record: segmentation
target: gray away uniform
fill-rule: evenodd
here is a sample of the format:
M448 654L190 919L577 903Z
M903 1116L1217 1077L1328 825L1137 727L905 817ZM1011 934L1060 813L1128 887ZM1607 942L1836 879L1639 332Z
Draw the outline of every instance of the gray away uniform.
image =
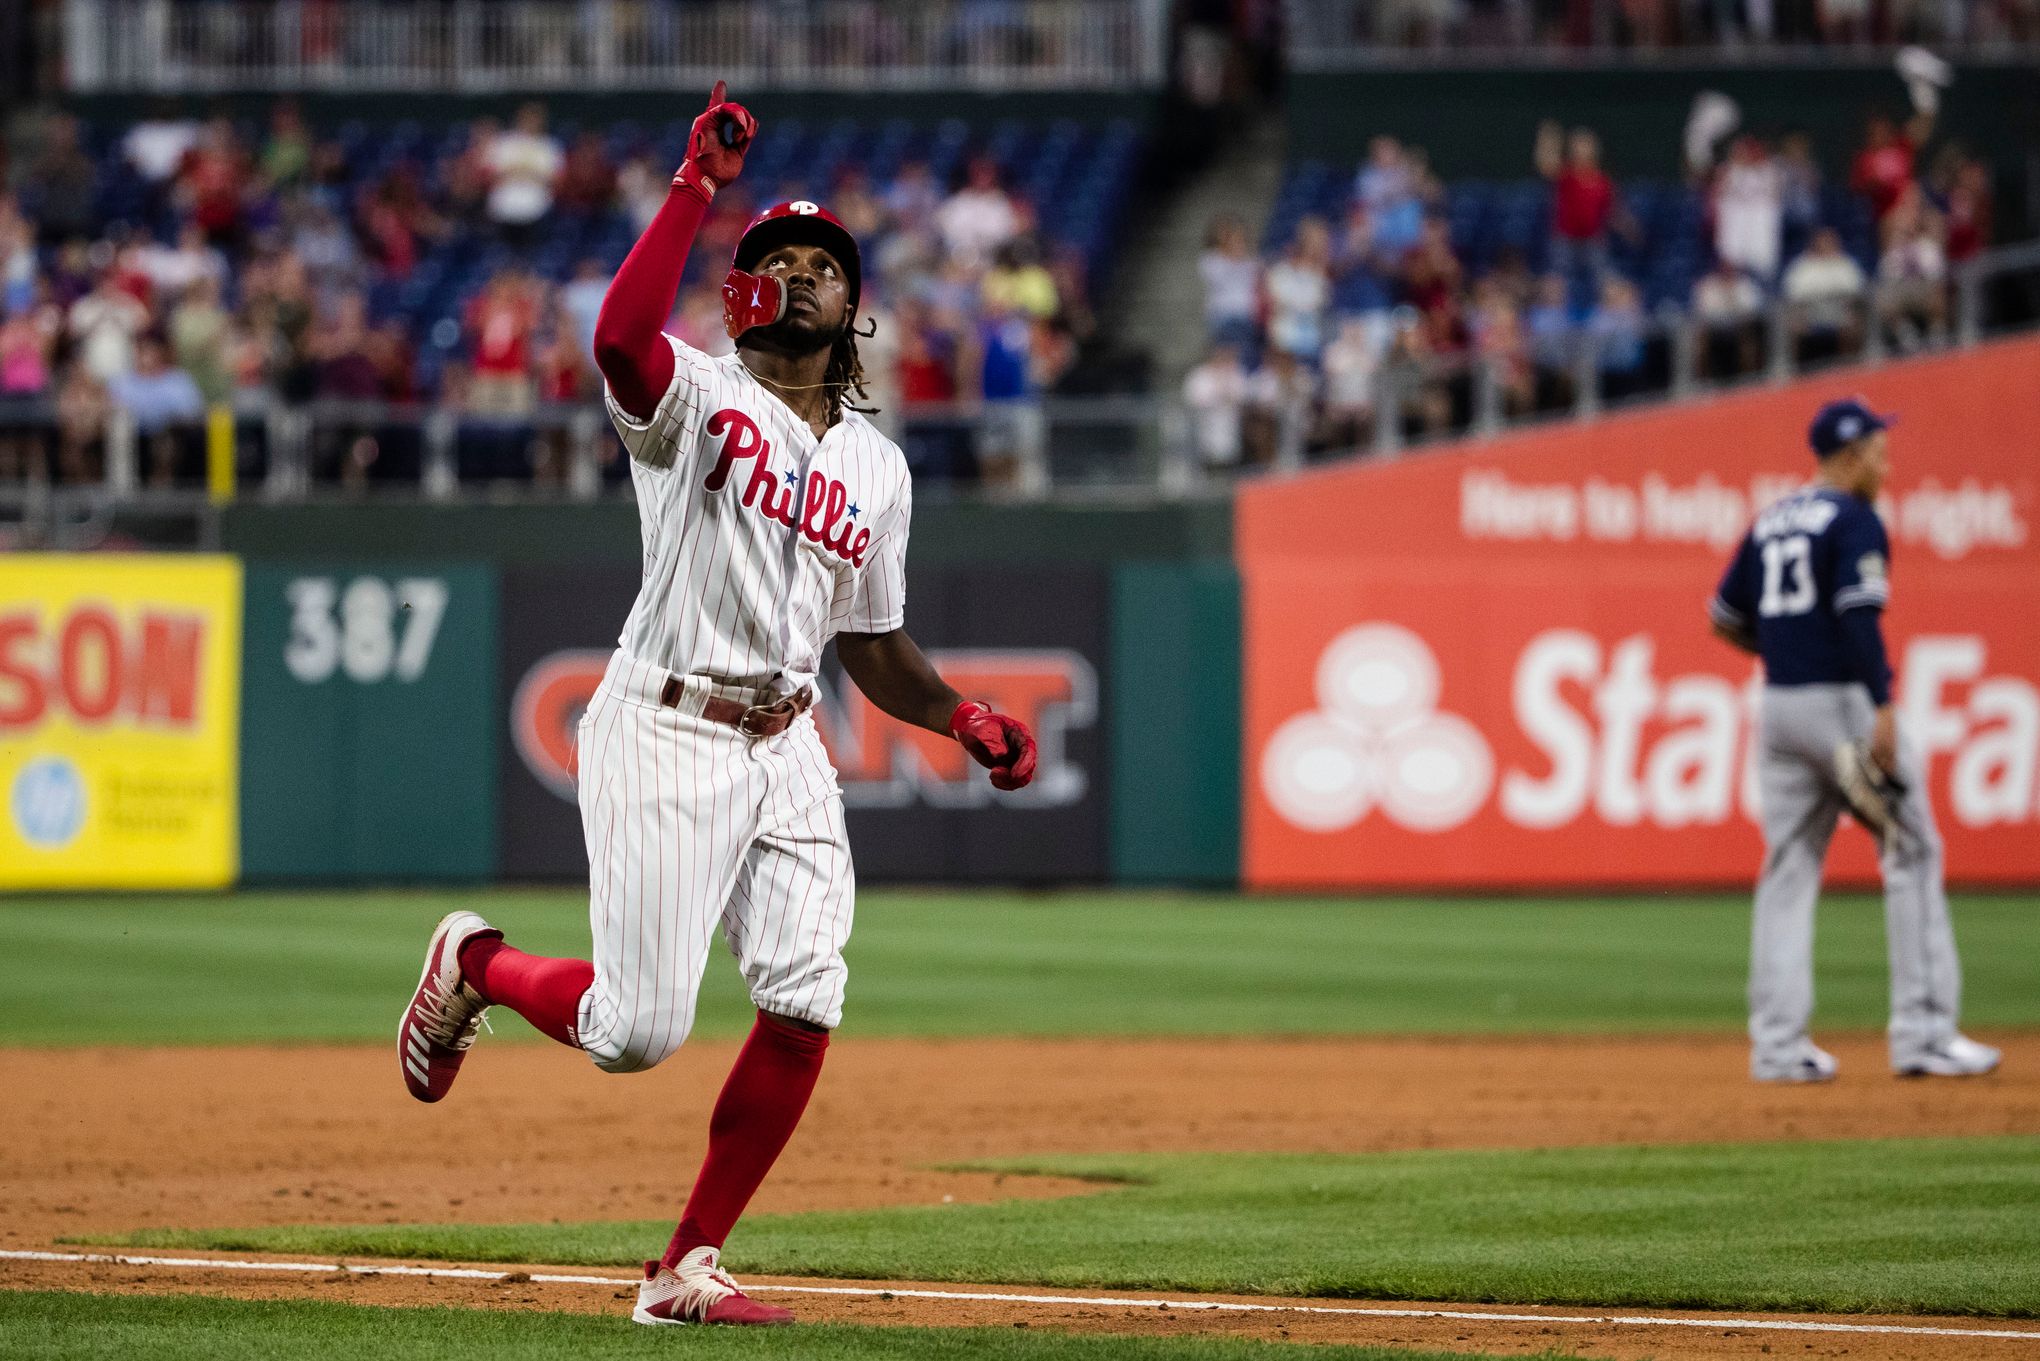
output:
M1888 598L1888 544L1881 520L1866 502L1831 488L1809 487L1784 498L1757 517L1709 606L1714 619L1733 631L1753 637L1766 668L1756 758L1766 855L1755 895L1749 998L1753 1072L1791 1062L1808 1047L1813 998L1814 914L1826 851L1844 804L1834 773L1835 748L1870 736L1876 706L1888 701L1890 679L1878 619ZM1927 797L1924 763L1901 733L1899 776L1910 787L1900 814L1901 832L1881 846L1891 989L1890 1042L1893 1065L1902 1069L1955 1036L1961 975L1944 888L1942 847Z

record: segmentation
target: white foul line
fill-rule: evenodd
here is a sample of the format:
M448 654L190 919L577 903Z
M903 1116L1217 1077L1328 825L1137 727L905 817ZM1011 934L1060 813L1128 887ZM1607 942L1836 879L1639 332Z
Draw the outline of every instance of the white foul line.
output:
M747 1291L801 1294L1249 1313L1290 1313L1412 1319L1804 1332L1905 1336L1986 1338L2040 1342L2040 1330L1962 1328L1725 1317L1688 1318L1641 1315L1560 1315L1362 1305L1324 1306L1189 1300L980 1292L874 1287L753 1284ZM130 1265L268 1272L439 1277L451 1279L501 1280L506 1271L468 1268L292 1262L0 1250L0 1260ZM531 1283L633 1286L641 1278L529 1272Z

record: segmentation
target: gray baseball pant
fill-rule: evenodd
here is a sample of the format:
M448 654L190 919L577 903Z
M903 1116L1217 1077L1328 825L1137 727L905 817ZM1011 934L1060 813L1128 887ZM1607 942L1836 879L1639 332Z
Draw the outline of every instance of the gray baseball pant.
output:
M1766 856L1755 894L1749 996L1751 1042L1757 1061L1789 1060L1806 1040L1813 1003L1814 915L1828 843L1845 805L1834 776L1834 750L1840 743L1868 739L1875 713L1867 689L1851 683L1766 688L1763 692L1758 736L1759 788ZM1943 880L1943 856L1918 753L1900 734L1900 774L1910 787L1899 813L1900 835L1888 838L1879 855L1885 894L1891 997L1889 1042L1895 1066L1954 1035L1960 996L1960 970Z

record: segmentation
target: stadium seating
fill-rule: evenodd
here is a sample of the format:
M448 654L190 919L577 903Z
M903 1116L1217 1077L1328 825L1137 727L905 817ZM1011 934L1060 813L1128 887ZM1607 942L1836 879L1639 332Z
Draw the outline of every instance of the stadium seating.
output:
M1684 306L1695 282L1711 265L1706 200L1688 184L1646 179L1619 179L1619 196L1639 228L1640 240L1613 239L1611 251L1616 268L1641 286L1648 307L1670 301ZM1442 206L1458 256L1475 278L1492 267L1504 247L1519 250L1532 270L1542 271L1549 259L1550 191L1542 181L1449 181ZM1316 213L1337 224L1350 198L1355 166L1304 159L1289 166L1264 234L1263 250L1271 254L1287 244L1303 217ZM1829 184L1823 192L1822 221L1839 231L1846 247L1868 273L1876 268L1876 240L1868 206L1844 186ZM1382 289L1377 281L1350 276L1341 281L1335 303L1342 311L1366 310L1363 301ZM1804 234L1787 231L1783 257L1789 260L1804 244Z
M1007 119L981 127L953 118L938 124L776 121L747 162L745 185L755 195L788 192L824 201L841 174L857 169L880 189L908 159L924 160L939 185L954 181L967 155L986 153L1000 163L1008 188L1035 204L1045 244L1078 252L1094 290L1113 265L1111 254L1135 172L1140 137L1133 122L1122 119L1093 130L1067 119L1040 125ZM461 317L488 278L510 262L513 253L486 231L457 229L425 253L405 280L370 277L367 295L372 320L405 317L417 346L420 387L434 389L441 368L461 345ZM331 187L345 204L401 164L415 164L436 191L440 174L467 143L467 126L403 121L381 126L351 120L325 132L345 152L345 178ZM627 254L636 233L623 213L614 209L594 215L555 210L526 261L543 277L564 281L580 261L594 257L612 268ZM175 232L174 210L151 195L121 160L122 125L83 127L83 143L101 167L99 209L104 224L130 223L167 242ZM617 164L649 149L661 163L679 163L690 123L676 120L654 127L623 121L600 128L608 155ZM565 145L585 129L571 119L555 119L549 131ZM237 127L244 146L260 147L262 126L250 120Z

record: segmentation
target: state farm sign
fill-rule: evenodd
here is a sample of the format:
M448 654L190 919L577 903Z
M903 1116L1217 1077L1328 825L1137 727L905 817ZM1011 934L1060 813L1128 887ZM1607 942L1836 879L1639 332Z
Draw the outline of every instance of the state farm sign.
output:
M1237 533L1244 580L1245 702L1244 878L1263 886L1748 885L1761 859L1753 737L1762 671L1709 635L1703 606L1750 515L1809 474L1802 427L1833 384L1814 384L1521 437L1457 454L1346 469L1243 491ZM1902 412L1884 515L1893 537L1893 602L1886 619L1904 735L1923 751L1953 879L1976 883L2040 883L2040 548L2030 532L2040 501L2026 432L2040 427L2040 346L2030 342L1858 377L1875 403ZM1854 830L1838 834L1831 869L1842 881L1875 881L1873 845Z
M1436 659L1415 630L1377 620L1342 632L1325 650L1317 674L1318 707L1284 721L1264 747L1259 773L1265 797L1278 815L1299 831L1344 833L1375 813L1409 831L1444 832L1468 823L1493 798L1496 812L1512 826L1540 831L1577 826L1681 828L1760 820L1753 736L1761 677L1659 672L1655 639L1644 633L1606 642L1579 629L1552 629L1530 639L1507 681L1508 746L1526 750L1526 759L1496 773L1492 741L1467 718L1435 709L1442 683ZM1977 829L2040 821L2040 688L2022 677L1990 674L1986 639L1932 634L1911 639L1903 649L1897 691L1907 726L1945 782L1935 793L1945 821Z

